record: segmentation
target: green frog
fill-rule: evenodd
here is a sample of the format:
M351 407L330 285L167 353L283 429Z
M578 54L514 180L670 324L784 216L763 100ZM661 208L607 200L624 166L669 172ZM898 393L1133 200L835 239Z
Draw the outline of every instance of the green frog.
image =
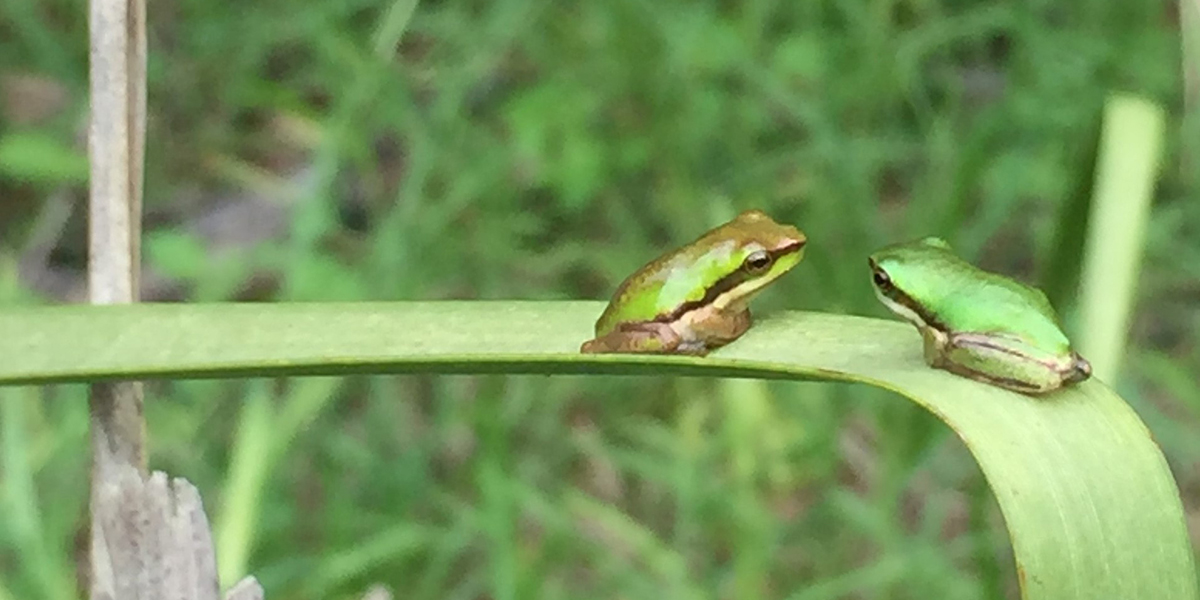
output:
M690 244L659 257L635 272L623 281L595 325L595 337L581 345L582 353L669 353L703 355L740 337L752 324L748 301L766 286L801 262L807 238L797 227L779 224L760 210L749 210L740 214L731 221L709 231Z
M888 246L870 255L869 262L875 292L883 304L893 312L916 326L924 341L924 357L929 366L1004 388L1032 395L1044 394L1088 379L1091 374L1091 365L1073 350L1049 301L1041 291L1000 275L981 270L955 255L947 242L934 236L920 240Z

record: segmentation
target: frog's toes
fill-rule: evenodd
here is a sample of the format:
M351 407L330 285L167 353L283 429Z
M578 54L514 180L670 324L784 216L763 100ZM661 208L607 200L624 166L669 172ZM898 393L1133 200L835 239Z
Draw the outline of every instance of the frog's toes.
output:
M1077 353L1072 352L1072 363L1069 371L1063 380L1070 383L1076 383L1084 381L1090 378L1092 374L1092 368L1089 362Z
M681 342L675 349L675 353L699 356L705 355L711 350L703 341L695 340L693 341L687 341Z

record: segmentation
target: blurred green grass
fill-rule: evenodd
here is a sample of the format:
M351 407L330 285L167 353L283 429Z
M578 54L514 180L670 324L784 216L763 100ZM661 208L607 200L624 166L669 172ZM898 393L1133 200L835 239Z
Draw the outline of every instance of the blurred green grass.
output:
M628 271L740 208L759 207L809 233L812 249L798 271L756 301L757 311L786 307L881 315L862 270L866 247L936 233L979 264L1045 285L1070 321L1077 305L1070 252L1082 241L1070 199L1088 197L1102 102L1112 90L1138 94L1167 107L1167 164L1178 164L1183 109L1177 8L1170 2L898 0L687 2L643 0L574 4L539 2L326 2L270 0L244 4L182 0L150 7L150 116L147 175L147 263L171 298L205 302L236 297L279 300L605 297ZM685 596L775 598L805 587L802 598L1015 598L1015 579L994 505L960 443L933 419L904 403L877 402L881 393L849 386L727 383L649 378L375 377L338 380L179 382L147 386L151 465L194 481L220 529L223 575L255 572L273 598L351 597L377 580L416 598ZM84 235L79 214L54 226L52 195L83 201L77 167L86 106L86 17L76 2L45 0L0 4L0 285L6 302L58 301L29 269L80 278ZM1165 447L1195 524L1200 522L1199 246L1200 208L1191 171L1165 167L1145 234L1146 246L1120 388ZM81 387L23 391L22 409L4 413L6 442L21 438L40 519L34 539L20 512L0 513L0 597L60 597L85 507L87 420ZM282 213L282 233L259 217L234 219L246 239L212 234L234 227L214 217L230 203ZM248 451L238 437L270 410L271 451ZM6 467L0 486L13 499L19 474Z

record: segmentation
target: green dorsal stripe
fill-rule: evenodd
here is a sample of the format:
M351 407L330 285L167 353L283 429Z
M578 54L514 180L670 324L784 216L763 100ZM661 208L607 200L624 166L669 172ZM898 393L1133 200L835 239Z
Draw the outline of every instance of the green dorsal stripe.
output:
M720 279L706 291L705 295L699 300L684 302L671 312L657 316L653 321L665 323L673 322L689 312L710 304L722 294L738 286L751 278L751 274L747 273L744 269L740 268ZM800 242L787 245L768 252L772 259L772 264L780 257L797 252L803 247L804 243Z

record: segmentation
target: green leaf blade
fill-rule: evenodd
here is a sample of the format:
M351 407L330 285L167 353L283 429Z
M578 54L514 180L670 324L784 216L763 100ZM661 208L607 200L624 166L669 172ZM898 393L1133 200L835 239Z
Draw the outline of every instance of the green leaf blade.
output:
M900 322L819 313L787 312L762 318L742 339L706 357L631 355L582 355L577 352L604 304L596 302L413 302L409 303L148 305L93 307L11 308L0 313L0 384L56 383L97 379L335 374L374 372L672 374L861 382L892 390L931 411L953 429L976 458L1000 504L1013 546L1024 599L1146 598L1196 600L1198 585L1179 495L1166 461L1144 425L1122 399L1096 379L1043 398L1027 397L928 368L922 361L919 338L912 328Z
M1157 178L1166 119L1164 110L1155 104L1136 96L1117 94L1110 97L1106 105L1102 135L1081 280L1080 332L1076 346L1090 361L1097 375L1114 381L1119 375L1138 285L1145 233Z

